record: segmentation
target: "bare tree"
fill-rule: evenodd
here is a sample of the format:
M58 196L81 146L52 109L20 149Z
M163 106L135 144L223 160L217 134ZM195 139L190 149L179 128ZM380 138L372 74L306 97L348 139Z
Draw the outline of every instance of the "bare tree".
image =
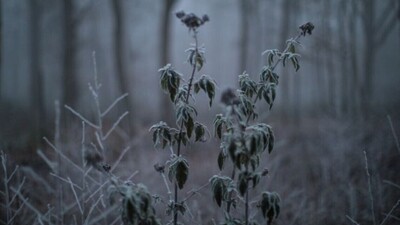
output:
M78 82L76 72L75 58L76 56L76 41L77 35L76 28L76 24L73 17L76 13L75 8L75 0L64 0L63 3L64 21L63 19L64 34L63 47L64 51L63 66L63 73L62 77L63 91L62 104L66 104L76 108L77 100L79 95Z
M328 97L328 111L331 115L335 115L336 109L336 92L335 69L333 57L333 49L334 49L332 41L327 41L329 42L325 42L326 47L325 48L325 53L324 62L326 75L328 83L327 93ZM323 11L323 40L329 40L332 36L331 14L332 8L332 1L324 1Z
M30 83L31 95L31 99L32 125L32 131L34 139L35 148L39 146L41 142L41 139L44 135L44 127L46 115L45 114L45 110L43 88L43 80L41 66L42 66L41 57L41 45L40 47L41 37L40 25L41 9L42 9L41 0L31 0L29 8L30 10L30 63L31 80Z
M339 52L340 73L341 73L340 82L340 91L339 89L340 97L340 115L348 115L349 111L349 102L351 101L350 96L351 91L350 90L350 82L349 75L350 77L349 68L349 64L347 58L348 58L350 45L349 44L349 33L348 24L351 22L350 15L349 5L350 1L342 0L338 5L336 10L338 21L339 27L342 27L342 32L335 32L338 36L339 43L339 47L342 51Z
M122 94L128 93L127 100L127 108L130 113L128 117L128 121L129 127L131 132L134 133L134 129L135 111L132 105L132 100L129 86L130 82L128 78L128 75L125 62L126 54L125 49L126 39L125 26L124 22L125 20L124 5L122 0L112 0L112 8L114 12L115 22L115 29L114 44L116 67L116 71L118 79L119 88ZM130 73L131 77L134 76Z
M394 30L393 28L397 20L397 13L393 0L384 1L383 11L379 14L377 12L377 1L373 0L364 0L358 1L359 7L358 7L360 14L363 33L363 49L364 51L362 61L364 71L362 73L364 77L363 77L360 95L362 100L363 111L367 117L371 106L370 102L374 94L373 84L376 62L376 56L379 48L386 40L390 33Z
M3 2L0 0L0 68L2 67L2 58L3 44L2 40L3 32L3 23L2 18L3 12L2 14L3 6ZM0 105L2 102L2 84L2 70L0 69Z
M160 61L161 67L165 65L169 62L170 46L170 20L173 7L176 4L177 0L166 0L161 2L164 2L162 13L160 19L161 19L160 28ZM168 123L172 123L173 114L171 105L168 96L163 93L161 93L160 109L161 115L160 115L162 120Z

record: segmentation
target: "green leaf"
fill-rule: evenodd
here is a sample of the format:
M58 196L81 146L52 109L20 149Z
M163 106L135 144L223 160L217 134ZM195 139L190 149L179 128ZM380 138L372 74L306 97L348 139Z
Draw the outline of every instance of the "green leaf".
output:
M274 139L274 134L271 128L268 128L269 132L268 148L268 152L271 153L274 147L274 143L275 137Z
M280 207L279 202L280 204L280 198L278 194L274 192L273 193L267 192L263 192L261 197L260 206L261 211L264 218L268 219L268 224L272 223L272 220L277 218L279 215L280 211Z
M218 166L221 171L222 171L225 158L223 151L220 151L219 155L218 156L218 161L217 159L218 163Z
M251 154L255 154L257 151L257 142L255 137L251 137L250 140L250 145L249 149Z
M194 91L196 94L200 91L200 87L199 83L194 83L193 87L194 85Z
M231 141L228 147L228 151L231 159L234 163L235 162L236 156L236 145L234 141Z
M176 164L173 164L169 166L168 174L168 178L171 183L173 182L176 172Z
M225 199L229 189L228 190L228 185L233 181L229 178L224 176L220 176L214 175L210 180L213 196L218 206L220 207L222 206L222 202L227 199Z
M215 81L208 76L206 75L202 75L199 80L197 80L194 84L195 93L197 93L201 90L203 90L207 95L209 99L209 104L211 108L212 104L212 103L215 96L215 88L216 84Z
M193 132L194 124L193 118L192 118L189 114L188 119L185 124L186 129L188 137L189 138L191 138L192 132Z
M210 108L212 106L212 102L215 95L215 84L213 82L209 81L207 81L206 84L206 90L209 100L209 104Z
M175 178L177 182L179 189L182 189L187 180L189 171L189 167L186 160L182 159L178 160L176 167L176 171Z
M243 196L244 196L247 190L248 186L247 180L247 176L243 175L245 174L240 174L239 177L238 184L238 188L237 186L240 195Z
M260 181L260 177L262 176L258 173L257 173L253 175L252 179L253 185L253 189Z

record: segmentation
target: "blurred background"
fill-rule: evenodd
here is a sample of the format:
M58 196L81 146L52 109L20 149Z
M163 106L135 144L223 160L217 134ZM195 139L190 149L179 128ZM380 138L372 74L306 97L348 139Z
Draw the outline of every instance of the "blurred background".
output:
M62 106L69 105L86 117L92 119L96 113L88 83L93 81L92 52L96 52L98 79L101 84L100 103L104 109L123 93L129 93L128 97L106 118L110 127L123 111L130 111L115 139L128 141L146 135L138 146L132 148L132 155L153 151L147 130L151 125L161 120L172 121L174 113L166 95L160 90L158 69L170 63L188 79L190 68L185 51L193 41L187 29L173 14L178 11L193 12L199 15L207 14L211 20L199 30L199 43L206 48L206 63L201 72L214 78L218 86L216 102L210 110L204 97L200 96L196 102L200 114L199 119L211 128L213 116L223 110L218 103L221 91L228 87L237 87L237 76L245 71L256 80L266 59L260 55L266 49L285 49L287 39L298 35L298 26L311 21L315 26L314 34L300 39L302 46L297 49L300 55L300 70L296 73L293 68L278 69L280 81L274 107L271 112L264 106L259 105L261 121L271 124L276 132L277 151L268 161L272 174L266 184L269 188L277 190L287 201L282 220L298 224L317 224L323 221L346 221L345 214L368 222L368 202L364 195L366 190L363 149L369 154L376 188L377 217L383 217L400 195L400 190L383 183L384 179L400 185L399 171L400 151L395 144L395 131L400 129L400 0L201 0L1 0L0 123L0 147L19 163L30 165L38 148L47 148L41 137L54 137L55 101L61 104L62 137L70 136L80 130L80 121ZM205 157L210 150L218 154L218 142L211 139L211 149L192 157ZM216 171L216 157L206 162ZM329 214L331 208L340 209L338 215ZM136 166L141 169L149 164L137 162ZM64 144L75 140L62 138ZM207 172L197 174L207 179ZM149 156L145 161L154 160L156 156ZM154 185L160 181L148 181Z

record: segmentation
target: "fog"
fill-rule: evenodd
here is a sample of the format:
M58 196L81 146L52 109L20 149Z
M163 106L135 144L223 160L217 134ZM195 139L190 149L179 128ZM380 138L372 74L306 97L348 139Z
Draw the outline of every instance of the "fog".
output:
M277 68L280 80L273 109L260 105L260 121L270 124L277 130L277 138L281 146L291 145L289 149L298 147L307 149L307 139L318 138L321 148L314 144L309 155L323 154L323 146L336 146L343 149L343 155L334 155L342 160L351 149L358 152L386 147L393 150L377 160L374 169L396 155L393 130L400 132L400 2L395 0L247 0L69 0L1 0L0 120L0 149L15 158L15 163L30 165L28 158L38 150L48 148L42 137L54 137L57 106L55 102L60 104L62 126L61 135L66 136L79 132L81 121L63 106L68 105L91 120L96 118L96 106L87 83L94 83L94 69L101 84L100 99L101 108L105 109L117 98L125 93L129 94L106 118L107 124L112 125L124 111L130 112L118 128L126 131L124 138L134 140L144 133L150 138L149 127L161 120L174 124L174 109L160 87L160 74L157 70L169 63L188 81L192 68L188 62L185 50L193 45L193 39L188 29L174 14L179 11L192 12L200 16L207 14L211 20L200 27L198 35L199 45L205 48L205 64L196 77L205 74L213 78L217 85L215 103L210 109L205 95L196 96L196 105L200 118L213 134L212 122L216 113L223 113L223 106L219 101L222 91L229 87L238 88L238 76L245 71L254 79L258 79L261 69L268 61L261 53L268 49L285 50L287 40L298 35L300 25L310 21L315 27L311 35L299 38L301 45L295 50L300 56L300 69L296 72L291 65ZM381 197L382 208L387 213L387 199L398 199L398 193L392 192L385 198ZM400 167L396 164L383 169L382 174ZM140 146L151 148L147 137ZM63 142L67 146L70 141L66 137ZM211 140L213 148L219 148L215 142ZM364 203L359 203L364 211L367 207ZM391 119L393 128L389 125L387 118ZM399 181L398 173L392 180ZM92 56L95 52L95 69ZM328 161L329 167L336 164ZM26 157L20 156L17 152L23 153ZM361 221L368 220L361 216Z

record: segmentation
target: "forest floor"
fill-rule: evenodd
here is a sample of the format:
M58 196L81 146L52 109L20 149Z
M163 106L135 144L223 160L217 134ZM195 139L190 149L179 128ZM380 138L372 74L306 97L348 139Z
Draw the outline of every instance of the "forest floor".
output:
M377 116L372 123L362 123L333 119L317 119L313 118L303 119L300 125L279 120L272 124L275 133L276 145L271 155L265 154L264 164L260 168L268 168L269 174L253 192L259 193L264 190L278 192L282 200L281 213L276 224L351 224L347 216L352 218L360 224L372 224L370 194L372 193L375 216L377 221L382 221L393 206L400 198L400 188L394 184L400 184L400 149L396 149L395 138L390 124L385 116ZM167 191L160 175L154 170L153 165L169 158L170 150L155 150L152 145L151 136L148 132L148 128L143 128L134 139L117 135L107 143L112 152L105 161L111 164L117 160L120 150L127 145L132 146L112 173L124 179L133 174L132 182L145 184L151 193L167 197ZM18 154L17 150L7 149L9 165L20 164L24 175L27 179L24 192L30 199L31 204L36 205L40 208L46 208L48 204L55 204L55 199L43 185L43 179L54 189L56 181L50 174L51 170L36 154ZM219 152L218 139L212 138L206 144L200 143L191 144L189 149L184 149L183 153L188 160L190 167L188 182L182 193L187 193L206 184L213 175L220 174L230 176L230 168L225 168L223 172L218 171L217 156ZM223 211L217 207L211 196L209 185L187 201L191 211L184 216L184 221L191 221L195 224L212 224L213 219L217 222L223 220ZM80 162L81 134L79 126L70 131L62 133L67 135L63 148L67 150L66 155L76 162ZM164 214L165 206L160 202L156 209L165 224L169 218ZM392 217L385 224L399 224L398 217L400 209L395 209ZM73 179L80 174L67 168L61 175ZM371 193L369 189L364 150L366 152L369 172L371 176ZM55 156L49 146L42 150L50 159ZM393 120L394 129L400 133L400 120ZM64 195L67 201L73 202L74 196L67 191ZM243 215L240 208L235 212L237 216ZM261 214L254 214L255 218L260 218ZM251 195L250 199L256 198Z

